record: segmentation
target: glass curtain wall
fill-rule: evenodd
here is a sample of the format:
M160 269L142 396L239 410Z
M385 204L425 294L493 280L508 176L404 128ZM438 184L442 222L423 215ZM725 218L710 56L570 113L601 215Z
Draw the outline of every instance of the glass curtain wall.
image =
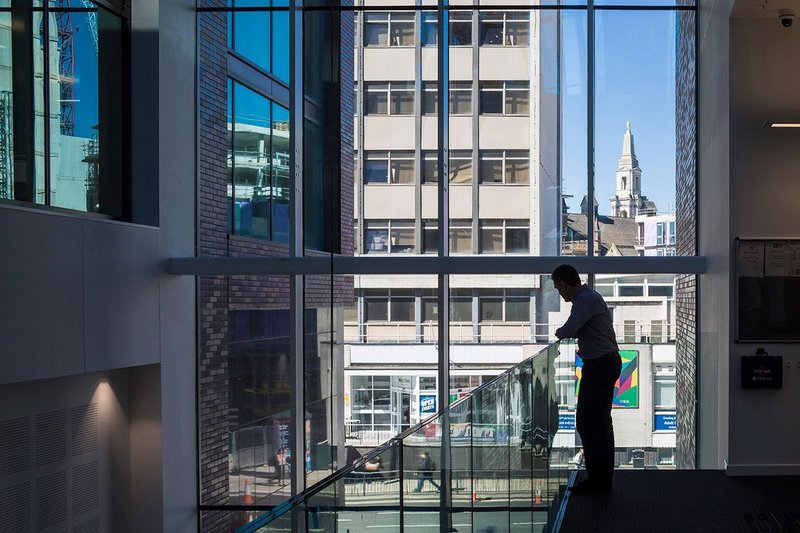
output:
M127 6L106 3L57 1L45 3L13 0L0 8L0 200L11 200L109 216L119 219L130 219L130 178L126 161L128 157L124 144L129 137L126 115L128 104Z
M308 4L295 11L296 23L283 3L232 4L224 8L227 62L237 68L225 76L227 106L227 229L229 240L243 245L228 254L339 260L339 256L367 257L375 262L350 276L287 270L284 310L289 318L288 377L294 411L284 464L307 485L435 413L547 345L570 311L544 272L422 274L414 260L464 256L485 257L501 265L511 256L657 257L675 255L695 212L679 199L693 191L694 142L683 135L694 126L694 62L685 52L694 43L694 6L640 3L607 9L601 4L503 4L503 9L474 3L438 8L435 4L371 0L349 5ZM613 306L617 336L628 356L629 380L620 382L621 403L614 415L623 428L647 420L647 430L619 449L619 466L675 466L676 406L681 393L675 384L678 303L674 271L655 273L582 275ZM580 445L574 430L574 406L581 362L572 352L554 362L554 397L559 409L558 435L550 435L554 465L574 466ZM241 487L235 498L231 487L231 502L251 501ZM227 399L230 414L241 409L234 394ZM263 413L283 413L283 397ZM279 501L293 491L291 482L276 493ZM410 259L399 272L390 262Z
M447 139L448 209L448 255L621 256L676 256L676 219L693 220L693 211L678 212L676 184L682 159L694 157L691 142L683 138L683 153L678 148L680 124L693 123L693 111L679 107L679 100L693 95L693 65L680 53L694 40L693 7L637 5L608 11L598 4L590 14L583 5L557 8L521 5L519 10L468 9L454 2L449 11L446 81L439 70L441 37L436 12L423 5L412 20L404 3L395 9L368 2L355 6L356 37L354 47L356 201L355 205L356 255L392 258L399 255L444 254L438 244L442 139ZM548 276L515 274L500 276L449 276L450 398L457 398L465 376L480 374L476 361L488 366L486 373L498 373L518 359L526 346L549 341L570 309L552 292ZM400 344L416 350L437 342L436 287L390 276L359 276L364 282L355 289L357 306L347 315L345 343L377 355ZM676 344L675 276L666 272L651 290L617 279L618 291L608 296L624 299L627 312L653 318L619 321L620 341ZM345 366L347 398L355 402L367 389L357 365ZM439 121L441 87L447 83L447 122ZM611 277L585 277L606 295ZM425 377L409 363L399 370L415 381ZM393 430L385 424L368 426L372 432ZM651 446L653 439L648 435L639 444ZM406 304L409 313L390 312ZM351 443L362 444L354 431Z

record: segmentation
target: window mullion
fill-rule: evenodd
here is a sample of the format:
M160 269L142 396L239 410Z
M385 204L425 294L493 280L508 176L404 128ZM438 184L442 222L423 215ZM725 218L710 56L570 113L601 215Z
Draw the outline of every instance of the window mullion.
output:
M44 182L44 205L51 206L50 160L51 146L50 115L51 117L50 102L50 64L49 60L50 54L50 11L49 0L43 2L42 20L43 70L43 104L44 118L43 122L44 142L44 156L43 160ZM32 200L36 202L36 194L35 173L33 179L33 196ZM34 162L35 160L35 152L31 155ZM35 114L35 104L33 107Z

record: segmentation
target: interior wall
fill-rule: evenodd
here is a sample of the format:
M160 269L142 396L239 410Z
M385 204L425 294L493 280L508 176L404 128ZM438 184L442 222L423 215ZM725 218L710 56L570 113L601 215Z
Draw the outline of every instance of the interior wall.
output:
M730 245L720 235L730 235L729 130L729 29L728 22L734 0L699 0L697 28L698 34L698 94L697 98L698 120L697 151L698 254L706 257L706 273L699 277L699 325L697 364L698 401L697 440L697 468L723 469L728 447L728 376L730 285Z
M196 3L192 0L137 0L149 4L146 12L158 22L140 20L142 28L158 27L158 62L151 65L150 73L158 78L159 119L158 124L159 154L160 219L161 227L159 249L162 258L196 256L197 192L196 107ZM160 344L161 348L160 383L161 452L162 514L161 531L197 531L198 473L197 394L197 287L195 278L190 276L172 276L162 272L160 288Z
M130 505L131 452L130 429L130 378L127 370L116 370L0 386L0 518L2 531L67 531L130 531L131 518Z
M796 129L773 129L761 127L765 120L791 120L800 117L800 69L795 68L800 53L800 27L782 28L774 11L786 5L775 5L761 18L731 18L730 23L730 223L731 247L735 238L800 238L800 184L797 177L800 164L800 136ZM729 473L740 474L800 473L800 462L797 452L800 447L800 418L795 414L800 383L800 352L797 345L785 344L756 345L734 343L736 311L732 307L729 345L730 415L728 463ZM758 346L763 346L771 355L783 355L784 363L791 361L791 368L784 366L784 381L782 390L743 390L740 386L740 363L742 355L752 355Z

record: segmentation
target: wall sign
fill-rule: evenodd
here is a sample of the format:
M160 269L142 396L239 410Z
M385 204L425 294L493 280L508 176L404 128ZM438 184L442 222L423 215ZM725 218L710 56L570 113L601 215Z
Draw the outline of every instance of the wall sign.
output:
M559 413L559 431L563 430L566 431L575 431L575 420L576 415L573 413Z
M656 413L654 421L654 431L677 431L677 417L675 413Z
M759 354L751 356L742 356L741 361L741 385L743 389L782 389L782 371L783 365L781 356L770 356L763 352L763 355Z
M420 415L430 415L435 414L437 410L436 407L437 398L436 395L420 395L419 399L420 411Z

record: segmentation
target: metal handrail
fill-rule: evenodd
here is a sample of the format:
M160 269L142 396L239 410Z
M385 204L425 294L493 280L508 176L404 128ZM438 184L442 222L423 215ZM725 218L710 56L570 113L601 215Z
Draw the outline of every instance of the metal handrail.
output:
M462 324L451 322L450 329L451 335L450 340L451 344L497 343L502 344L536 343L545 338L552 342L559 325L551 323L491 322L478 323L477 334L472 323ZM421 322L422 333L417 333L417 323L367 322L345 321L344 328L357 329L357 333L345 334L343 341L347 344L434 344L438 341L438 332L435 326L437 322ZM665 320L659 325L654 324L652 320L639 320L613 323L618 343L637 343L641 342L662 344L675 340L676 328L675 321ZM386 330L386 333L371 333L370 329Z

